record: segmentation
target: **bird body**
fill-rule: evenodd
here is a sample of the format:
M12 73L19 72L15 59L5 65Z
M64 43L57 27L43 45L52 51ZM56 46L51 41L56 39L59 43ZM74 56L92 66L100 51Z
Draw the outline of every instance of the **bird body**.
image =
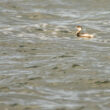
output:
M81 33L82 27L80 26L75 27L77 28L76 36L82 38L93 38L94 36L94 35L86 33Z

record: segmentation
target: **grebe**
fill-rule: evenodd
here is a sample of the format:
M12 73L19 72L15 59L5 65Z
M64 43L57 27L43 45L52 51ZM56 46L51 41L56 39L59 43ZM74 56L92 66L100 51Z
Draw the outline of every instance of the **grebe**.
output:
M90 34L86 33L80 33L80 32L82 29L82 27L80 26L75 27L77 28L77 32L76 33L77 37L86 38L93 38L94 36Z

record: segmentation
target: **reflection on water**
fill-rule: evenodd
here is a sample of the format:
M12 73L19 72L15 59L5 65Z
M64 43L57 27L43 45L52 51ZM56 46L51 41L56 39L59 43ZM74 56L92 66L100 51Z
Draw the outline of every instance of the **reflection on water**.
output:
M0 14L1 12L0 21L0 109L5 110L41 110L83 110L109 110L110 106L110 52L110 41L109 37L110 31L110 9L108 0L102 0L99 2L96 0L83 0L83 3L79 0L54 0L56 1L49 0L43 1L45 0L26 0L28 1L22 0L5 0L0 2ZM80 39L75 36L75 25L81 25L84 27L84 31L94 34L96 38L90 39Z

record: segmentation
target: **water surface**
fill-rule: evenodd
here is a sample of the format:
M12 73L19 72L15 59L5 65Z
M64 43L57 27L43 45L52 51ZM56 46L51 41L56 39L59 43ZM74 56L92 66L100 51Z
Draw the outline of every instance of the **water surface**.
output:
M71 110L109 110L110 106L110 18L110 1L106 0L100 0L100 2L96 0L83 0L83 2L80 0L39 0L4 0L0 2L0 67L0 109L5 110ZM80 39L75 36L75 25L80 25L84 27L84 32L92 33L96 37L92 39Z

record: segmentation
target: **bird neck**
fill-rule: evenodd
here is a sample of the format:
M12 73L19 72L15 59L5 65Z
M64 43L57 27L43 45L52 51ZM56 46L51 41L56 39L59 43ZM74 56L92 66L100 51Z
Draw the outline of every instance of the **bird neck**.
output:
M77 37L80 37L80 31L82 30L78 30L76 33Z

